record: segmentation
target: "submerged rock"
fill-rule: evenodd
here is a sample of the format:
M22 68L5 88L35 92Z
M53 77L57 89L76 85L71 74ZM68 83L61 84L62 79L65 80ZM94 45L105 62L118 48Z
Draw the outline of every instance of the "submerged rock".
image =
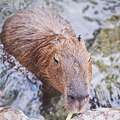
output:
M37 119L33 118L29 118L21 111L14 108L6 107L0 107L0 120L44 120L44 119L41 115L41 118Z
M87 111L84 113L79 115L72 119L70 120L120 120L120 108L115 109L113 108L100 108L96 110L91 110Z

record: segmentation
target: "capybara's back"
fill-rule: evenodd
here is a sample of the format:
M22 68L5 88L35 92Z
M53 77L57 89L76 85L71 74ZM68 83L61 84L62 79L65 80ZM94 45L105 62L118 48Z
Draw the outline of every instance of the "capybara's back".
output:
M91 72L92 74L91 66L91 62L89 59L89 55L83 42L79 41L76 37L74 32L67 21L58 15L55 14L46 10L40 9L28 9L30 10L25 10L17 13L8 19L6 21L3 27L1 34L1 41L4 45L4 49L10 54L14 56L19 62L29 70L35 74L43 83L52 85L55 88L61 92L65 94L65 105L68 110L74 112L82 112L86 106L89 100L89 86L91 79Z

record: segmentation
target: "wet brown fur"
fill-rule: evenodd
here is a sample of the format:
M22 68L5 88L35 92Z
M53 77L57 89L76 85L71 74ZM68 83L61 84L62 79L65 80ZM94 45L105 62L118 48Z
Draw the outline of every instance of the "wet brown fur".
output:
M4 45L5 50L10 54L14 56L19 62L29 70L35 74L42 82L46 84L46 82L48 83L61 92L65 94L66 85L67 86L69 86L74 80L78 80L79 77L85 81L88 86L88 88L91 80L92 69L91 71L91 62L88 62L90 57L83 42L80 42L77 38L73 30L67 21L58 15L57 15L46 10L38 9L28 9L30 10L26 10L23 12L19 12L8 19L6 21L3 27L1 34L1 41ZM57 62L54 61L57 60Z

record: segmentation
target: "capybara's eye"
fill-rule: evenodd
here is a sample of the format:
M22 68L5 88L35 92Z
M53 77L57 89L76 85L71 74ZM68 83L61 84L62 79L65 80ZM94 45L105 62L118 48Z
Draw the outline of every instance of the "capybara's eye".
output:
M58 60L54 58L54 60L58 65L59 61Z
M89 98L89 94L84 98L88 99Z
M91 60L91 56L88 61L89 63Z
M55 53L54 59L55 63L59 64L58 63L60 62L60 58L59 54Z
M89 98L89 93L85 98L84 100L87 101Z

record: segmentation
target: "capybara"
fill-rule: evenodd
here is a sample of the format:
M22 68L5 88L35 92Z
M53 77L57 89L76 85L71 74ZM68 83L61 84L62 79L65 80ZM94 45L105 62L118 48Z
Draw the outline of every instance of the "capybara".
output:
M38 79L39 79L45 84L52 86L59 91L64 94L65 108L69 111L75 113L80 113L84 111L89 101L89 89L92 73L90 56L86 49L84 42L77 38L73 30L68 22L64 19L58 15L47 10L37 8L33 8L35 9L30 9L21 11L17 13L11 17L6 20L3 26L1 34L1 41L4 46L5 51L12 55L24 66L30 71L36 75Z

